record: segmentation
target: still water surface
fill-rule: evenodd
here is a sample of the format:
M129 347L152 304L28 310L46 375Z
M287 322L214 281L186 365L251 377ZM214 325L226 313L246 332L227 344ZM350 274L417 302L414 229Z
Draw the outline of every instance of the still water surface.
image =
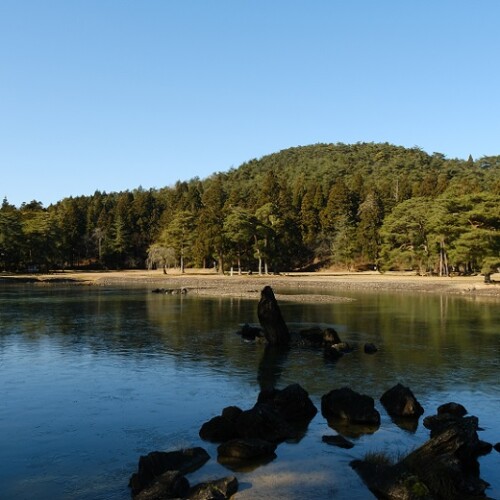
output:
M279 388L295 382L302 384L319 410L321 395L345 385L374 398L383 420L379 431L353 438L355 448L343 450L321 443L322 434L335 434L318 412L301 442L280 444L275 461L251 471L235 473L241 483L237 498L313 498L358 499L373 498L349 466L351 459L360 458L368 451L386 451L395 456L423 444L429 433L420 423L414 432L395 426L378 401L383 392L399 382L411 388L429 416L442 403L455 400L479 417L482 439L494 443L499 442L500 304L463 297L406 294L331 292L356 299L351 302L310 304L282 301L282 313L293 330L308 325L334 326L343 340L353 344L375 343L381 350L371 357L358 350L335 363L325 362L320 351L294 348L285 356L268 363L263 346L245 342L235 333L242 323L258 323L255 300L158 295L145 288L51 287L8 285L0 289L0 499L129 499L128 478L136 469L139 456L154 450L167 450L202 445L213 458L199 471L189 476L191 483L234 473L216 462L216 445L202 442L197 434L202 424L230 404L250 409L259 394L259 380L273 380ZM499 454L495 451L481 459L481 476L490 483L489 497L500 499Z

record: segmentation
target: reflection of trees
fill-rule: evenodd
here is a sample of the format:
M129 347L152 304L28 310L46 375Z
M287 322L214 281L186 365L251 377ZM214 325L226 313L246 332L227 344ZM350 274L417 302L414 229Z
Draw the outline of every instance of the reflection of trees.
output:
M241 377L251 384L257 379L260 387L301 383L310 394L321 395L334 387L349 386L360 389L376 398L398 380L421 393L455 384L466 385L496 383L500 340L498 329L500 314L496 303L477 302L460 297L419 294L361 293L355 295L357 300L350 303L318 304L284 303L281 308L288 325L319 324L333 325L344 341L361 347L364 342L374 342L381 350L373 356L365 355L361 349L345 356L335 364L325 364L320 350L292 348L287 352L275 352L257 344L243 342L236 332L241 324L256 321L256 302L242 299L216 299L191 295L170 295L152 294L148 289L130 288L125 290L87 287L18 287L13 284L8 293L2 292L0 323L2 339L10 334L22 334L22 342L38 342L47 339L63 352L65 348L109 355L136 357L142 361L151 356L173 357L194 370L213 370L222 377Z

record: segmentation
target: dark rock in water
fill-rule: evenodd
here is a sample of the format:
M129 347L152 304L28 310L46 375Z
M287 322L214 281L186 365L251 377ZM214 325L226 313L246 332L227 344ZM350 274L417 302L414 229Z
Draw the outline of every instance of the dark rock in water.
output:
M144 489L137 494L133 496L134 500L160 500L170 498L184 498L188 493L190 488L189 481L177 471L166 471L158 477L152 485Z
M323 352L326 359L334 360L334 361L338 359L344 355L349 353L353 351L352 347L346 342L342 342L335 344L326 344Z
M261 337L263 333L261 329L261 328L251 326L247 324L244 324L241 329L238 333L246 340L255 340L257 336L258 337Z
M293 384L281 390L274 389L264 390L259 394L258 401L252 409L244 411L235 406L225 408L220 416L214 417L202 425L199 434L201 438L210 441L223 443L238 438L255 438L277 443L287 440L295 440L301 437L304 429L318 411L310 399L307 392L298 384Z
M262 439L254 438L238 438L222 444L217 448L218 452L218 459L224 458L228 458L240 460L250 460L258 458L267 457L273 455L276 449L276 444Z
M424 410L415 397L410 389L399 383L384 393L380 399L383 406L391 417L419 418L424 412Z
M222 416L216 416L203 424L199 432L199 436L204 440L218 443L227 441L238 437L238 433L234 422Z
M324 357L326 360L335 361L343 357L344 353L341 349L338 348L339 344L336 344L332 345L328 345L324 347L323 353Z
M381 460L356 460L350 464L361 477L370 490L379 498L395 499L432 499L437 498L445 500L484 498L488 484L480 478L478 458L482 447L477 435L478 423L476 417L456 418L454 423L396 464L385 463Z
M193 487L189 492L185 498L188 500L223 500L231 498L238 490L239 485L236 477L232 476L228 476L217 480L201 483Z
M325 344L339 344L342 342L338 334L334 328L328 327L323 332L323 340Z
M289 343L290 339L290 334L287 326L283 318L278 304L271 286L265 286L261 292L261 297L258 306L258 315L259 321L264 331L264 334L270 345L285 345Z
M186 294L188 293L188 289L184 287L181 288L177 289L174 289L156 288L152 290L152 293L163 294L173 294L171 295L180 294Z
M373 354L377 352L378 350L378 348L372 343L365 343L364 346L364 352L367 354Z
M290 439L298 439L300 432L287 422L280 412L270 405L262 403L257 403L252 409L244 411L237 418L235 423L239 437L244 438L257 438L272 442L277 443Z
M342 419L354 424L369 424L380 425L380 414L375 408L373 399L369 396L360 394L346 387L343 388L332 390L327 394L322 396L321 403L321 411L324 418L328 419Z
M458 403L450 402L439 406L437 410L438 415L445 414L452 415L456 417L461 417L465 416L468 412L464 406Z
M500 452L500 441L498 444L497 442L494 446L494 449L498 452Z
M210 458L207 452L202 447L197 447L181 450L168 452L154 451L145 456L141 456L139 460L138 472L133 474L130 479L129 484L133 494L135 495L145 488L151 485L164 473L168 471L177 471L182 475L198 469Z
M316 415L318 410L312 402L306 390L302 388L299 384L292 384L281 390L276 389L262 390L258 397L258 403L264 403L270 405L278 411L287 422L310 420Z
M443 413L435 415L424 417L423 423L424 427L425 427L431 431L430 434L431 438L436 436L450 428L456 425L463 420L469 419L474 422L476 427L478 428L478 418L474 416L466 417L461 417L448 413Z
M200 437L205 440L213 442L224 442L238 437L238 432L235 424L238 417L242 412L242 410L234 405L223 409L222 414L211 419L203 424L199 432Z
M235 406L231 406L224 408L222 411L222 416L232 422L235 422L237 418L242 412L242 411L239 407Z
M323 331L320 327L316 327L300 330L299 334L301 338L302 343L307 346L318 347L322 347L324 342Z
M325 435L323 436L322 437L322 441L328 444L340 447L340 448L349 449L355 446L354 445L351 441L350 441L343 437L344 436L339 435L333 436Z
M340 344L341 342L340 338L337 333L333 328L329 327L323 330L319 327L311 327L313 328L304 329L299 332L301 340L301 344L306 346L317 347L327 347L333 344Z

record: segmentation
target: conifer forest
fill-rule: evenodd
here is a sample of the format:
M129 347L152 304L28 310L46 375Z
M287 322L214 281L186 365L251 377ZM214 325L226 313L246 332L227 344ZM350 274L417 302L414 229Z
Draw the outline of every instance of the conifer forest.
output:
M139 187L130 191L110 193L97 191L92 195L65 198L47 207L35 200L16 207L5 198L0 209L0 271L41 272L63 269L97 269L180 268L212 268L220 272L276 273L326 268L352 270L412 270L421 274L447 275L496 272L500 265L500 156L449 160L439 153L428 154L417 147L407 148L384 143L359 143L350 145L337 143L294 147L247 162L237 168L202 179L195 178L166 187L146 190Z

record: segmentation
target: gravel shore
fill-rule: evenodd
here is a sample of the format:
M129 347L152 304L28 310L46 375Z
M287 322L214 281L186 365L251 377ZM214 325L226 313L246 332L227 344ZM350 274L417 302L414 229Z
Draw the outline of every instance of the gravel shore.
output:
M382 274L375 272L353 273L327 272L303 273L291 273L276 275L220 275L210 271L198 270L188 270L182 274L173 269L165 275L160 271L131 270L133 271L86 272L61 272L50 274L22 275L0 274L0 283L12 282L42 284L74 284L104 286L142 286L177 291L184 288L190 293L202 295L244 297L258 297L262 288L267 285L287 292L280 295L280 300L297 300L310 302L343 300L343 297L328 295L332 292L338 293L343 290L360 291L396 291L401 294L409 292L449 294L500 299L500 275L491 276L497 283L485 284L482 276L433 277L417 276L413 273L386 273Z

